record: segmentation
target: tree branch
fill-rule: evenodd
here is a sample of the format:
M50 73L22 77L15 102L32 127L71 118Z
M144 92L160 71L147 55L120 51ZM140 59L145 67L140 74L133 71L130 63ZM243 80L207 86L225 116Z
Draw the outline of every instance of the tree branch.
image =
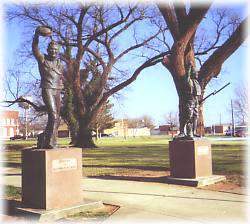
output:
M179 28L178 21L177 21L175 13L172 7L171 3L168 3L168 6L164 5L158 5L158 7L167 25L174 40L177 40L179 35Z
M249 15L247 18L245 18L234 32L224 43L221 47L214 51L212 55L208 58L201 68L199 72L200 73L199 77L200 81L206 82L212 78L213 76L217 76L220 71L220 69L222 65L228 57L232 55L240 46L244 41L246 39L247 35L244 29L246 26L247 20L249 19Z
M84 47L88 47L90 43L98 37L106 33L116 27L122 24L127 21L132 14L133 12L136 8L136 6L132 8L130 8L130 9L126 16L127 17L121 17L121 19L116 22L112 24L107 26L106 28L102 29L99 31L95 33L88 37L88 41L85 43Z
M34 108L37 112L43 112L47 111L47 110L45 105L37 105L34 103L22 97L20 97L12 101L7 100L2 102L10 104L6 107L9 107L17 103L23 102L28 104Z
M173 5L174 7L175 12L179 27L180 32L182 33L182 30L185 28L186 18L187 17L186 8L184 4L175 4Z
M143 17L139 17L134 19L128 23L123 26L125 27L123 27L113 34L109 41L110 42L116 37L124 31L126 30L137 21L141 20L142 18Z
M208 5L201 7L199 7L191 8L189 13L186 18L186 24L185 28L179 38L178 41L182 43L183 46L186 46L187 44L194 35L198 26L202 20L209 9L211 5L211 3L208 4Z
M126 54L132 51L133 50L137 49L143 46L156 37L161 31L161 28L157 33L147 39L142 42L135 45L127 49L118 55L115 59L115 61L117 61Z
M89 48L86 48L86 51L93 55L100 63L103 69L107 68L106 67L106 65L101 56L101 55L98 54L98 52L96 52L93 50Z
M130 78L121 83L114 87L104 94L105 95L104 98L107 98L118 91L132 83L136 79L143 69L150 67L162 61L162 58L166 55L170 54L170 52L165 52L153 57L145 62L139 67L138 67Z
M90 6L81 8L80 14L79 17L77 24L77 43L78 49L76 58L78 62L79 61L80 61L84 51L84 49L82 41L83 28L82 27L83 23L83 19L87 12L89 8L89 7Z

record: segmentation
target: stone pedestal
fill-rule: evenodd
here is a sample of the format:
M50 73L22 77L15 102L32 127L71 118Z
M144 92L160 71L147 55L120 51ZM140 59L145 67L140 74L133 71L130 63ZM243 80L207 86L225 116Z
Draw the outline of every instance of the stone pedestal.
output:
M169 147L170 169L170 174L171 176L167 178L167 182L170 184L184 185L197 187L202 186L213 184L222 181L226 180L225 176L217 175L212 175L212 163L211 146L210 142L205 139L198 139L196 140L174 140L169 142Z
M58 209L76 205L83 202L81 187L82 173L82 149L74 148L63 148L59 149L48 149L22 150L22 202L25 207L48 210L53 209Z
M170 141L169 146L170 169L171 177L176 178L193 178L193 179L201 177L207 177L212 175L212 162L211 149L211 145L208 140L202 139L196 140L176 140Z

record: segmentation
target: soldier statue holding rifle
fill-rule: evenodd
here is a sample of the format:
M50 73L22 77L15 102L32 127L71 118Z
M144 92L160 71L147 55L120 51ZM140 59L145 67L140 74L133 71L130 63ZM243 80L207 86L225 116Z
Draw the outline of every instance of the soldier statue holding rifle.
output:
M191 140L195 137L200 137L196 132L197 128L198 118L199 107L205 100L211 96L216 94L229 85L231 83L228 83L218 90L216 90L205 97L206 98L201 99L201 86L198 80L198 72L194 68L194 67L191 63L187 63L185 67L187 73L182 78L180 82L181 86L181 90L179 98L179 115L180 133L174 138L177 140L184 139Z
M32 48L33 54L37 60L40 74L41 78L41 84L40 86L42 90L42 97L46 107L48 115L48 119L46 128L43 134L38 137L38 141L37 148L52 149L57 147L57 136L58 128L60 121L59 113L60 114L61 101L60 97L63 86L63 78L64 68L59 59L57 58L59 50L59 45L52 40L49 44L47 48L47 54L41 54L38 47L39 39L40 36L51 37L52 31L50 27L43 26L39 26L36 30L33 39Z
M198 137L197 133L196 132L198 117L199 102L201 94L201 88L200 84L198 80L198 74L191 63L187 63L189 64L186 64L186 73L184 77L182 78L181 83L181 90L179 102L179 114L180 132L176 139L193 139L194 136Z

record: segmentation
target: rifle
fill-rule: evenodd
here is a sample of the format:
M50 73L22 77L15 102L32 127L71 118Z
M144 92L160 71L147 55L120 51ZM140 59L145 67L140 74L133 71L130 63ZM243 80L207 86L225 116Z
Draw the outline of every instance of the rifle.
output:
M200 101L199 103L201 104L202 103L208 98L213 95L215 95L226 87L231 83L229 81L228 83L218 90L215 90L215 91L211 93L207 96L201 100Z

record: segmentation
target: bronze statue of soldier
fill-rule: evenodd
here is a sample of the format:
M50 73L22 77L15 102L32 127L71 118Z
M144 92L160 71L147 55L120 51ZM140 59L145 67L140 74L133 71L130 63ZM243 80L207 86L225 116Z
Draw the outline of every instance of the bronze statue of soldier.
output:
M59 48L58 44L52 40L49 44L47 48L47 54L41 54L38 47L39 41L39 36L49 37L53 34L51 28L44 26L39 26L36 30L33 38L32 47L33 54L37 60L40 74L41 78L41 82L40 86L42 90L42 97L46 107L48 115L48 119L46 128L44 132L38 138L37 148L48 149L52 149L57 147L57 139L58 129L60 122L61 95L61 91L63 87L63 79L64 67L58 58Z
M177 135L175 139L193 139L193 137L201 137L196 134L196 133L198 118L199 101L201 96L201 88L200 84L198 80L198 74L195 70L191 63L189 63L185 65L186 73L184 77L182 77L181 82L181 87L182 85L179 101L179 114L180 132L178 136Z

